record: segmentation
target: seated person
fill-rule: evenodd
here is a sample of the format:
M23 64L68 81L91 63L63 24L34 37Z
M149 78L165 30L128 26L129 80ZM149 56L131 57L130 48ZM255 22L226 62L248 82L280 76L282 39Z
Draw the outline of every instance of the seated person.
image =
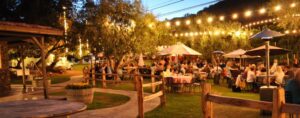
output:
M285 74L282 69L281 66L277 66L277 68L274 74L275 78L275 80L273 84L277 86L284 84L284 80L283 82Z
M300 104L300 70L298 69L294 71L293 70L293 74L292 72L289 76L290 79L287 82L286 87L285 85L286 97L286 101L287 103Z

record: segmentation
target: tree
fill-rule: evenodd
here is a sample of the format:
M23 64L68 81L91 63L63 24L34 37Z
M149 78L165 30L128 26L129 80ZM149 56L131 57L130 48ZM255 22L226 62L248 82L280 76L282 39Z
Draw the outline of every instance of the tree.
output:
M129 1L121 0L102 0L99 5L87 3L86 8L82 10L89 12L81 12L86 17L82 18L86 20L87 24L83 33L82 34L84 39L89 38L90 44L93 48L91 51L95 53L104 52L107 57L113 56L117 60L117 64L116 68L120 67L123 59L127 57L128 54L133 53L150 53L155 51L157 45L165 40L170 39L167 29L164 24L157 21L153 15L149 13L145 13L134 4Z
M202 20L201 24L195 25L184 25L177 26L172 29L175 33L172 35L177 34L177 40L186 44L192 48L202 53L204 58L207 59L211 59L211 55L213 51L220 50L227 52L237 49L241 48L244 49L248 49L251 47L249 41L250 43L249 37L251 34L251 30L246 29L242 29L240 23L231 21L227 22L224 22L215 20L212 22L208 22L207 20L208 18L212 19L212 20L217 18L217 17L206 13L202 13L202 14L198 16L195 16L189 20L196 21L200 19ZM193 34L193 36L190 35Z

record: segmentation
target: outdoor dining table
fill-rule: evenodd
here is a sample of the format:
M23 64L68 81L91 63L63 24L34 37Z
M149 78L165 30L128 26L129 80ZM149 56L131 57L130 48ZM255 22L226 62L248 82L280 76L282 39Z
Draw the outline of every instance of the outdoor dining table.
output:
M0 103L0 113L2 118L40 118L59 117L66 117L72 114L73 114L86 110L87 106L85 104L77 102L73 102L60 100L21 100L23 101L18 101L6 102Z
M178 92L182 92L183 90L184 83L185 84L192 84L192 75L172 75L172 80L173 84L175 84L179 85Z

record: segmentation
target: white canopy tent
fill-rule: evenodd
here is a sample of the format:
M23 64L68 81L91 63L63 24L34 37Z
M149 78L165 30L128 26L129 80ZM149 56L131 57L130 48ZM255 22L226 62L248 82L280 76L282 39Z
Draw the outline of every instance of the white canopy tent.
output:
M159 55L172 55L176 56L181 55L193 55L198 56L202 55L202 54L194 50L179 42L178 43L162 50L159 53Z

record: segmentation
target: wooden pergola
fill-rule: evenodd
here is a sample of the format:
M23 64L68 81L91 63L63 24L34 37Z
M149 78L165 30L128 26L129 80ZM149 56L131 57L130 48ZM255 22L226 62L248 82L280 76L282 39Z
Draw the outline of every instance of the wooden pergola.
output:
M1 74L0 81L0 87L1 87L1 83L5 85L9 87L3 87L3 85L2 86L2 88L6 88L10 89L10 80L8 59L7 54L7 45L10 43L18 42L23 41L32 43L36 45L40 48L41 52L42 69L43 77L43 85L44 95L45 99L48 99L48 86L47 77L45 57L47 52L46 53L47 50L45 46L45 39L46 37L57 36L63 36L63 30L57 29L51 27L36 25L21 23L10 22L6 22L0 21L0 43L1 63L0 76ZM0 92L5 90L6 89L2 90L0 89ZM24 61L23 63L23 69L24 67ZM24 73L24 68L23 70L23 75Z

